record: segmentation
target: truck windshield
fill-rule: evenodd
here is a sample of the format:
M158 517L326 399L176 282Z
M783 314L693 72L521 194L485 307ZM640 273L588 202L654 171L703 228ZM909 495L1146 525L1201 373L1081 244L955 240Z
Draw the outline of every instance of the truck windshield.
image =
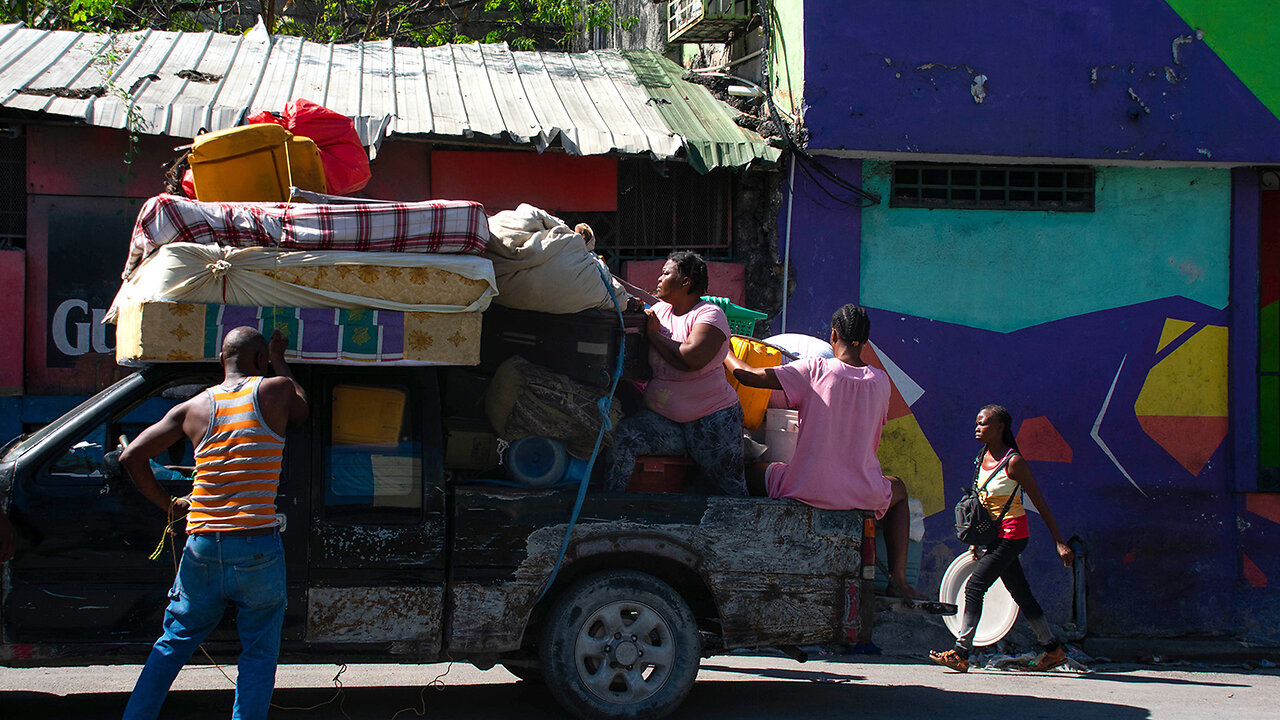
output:
M135 372L118 381L96 395L86 400L71 410L12 446L4 454L0 461L8 461L18 457L79 415L97 404L107 397L119 392L127 392L144 382L143 373Z

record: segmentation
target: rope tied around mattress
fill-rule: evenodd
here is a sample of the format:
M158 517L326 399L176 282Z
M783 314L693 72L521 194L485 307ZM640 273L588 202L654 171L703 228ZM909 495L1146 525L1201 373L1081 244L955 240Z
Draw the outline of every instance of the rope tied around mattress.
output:
M231 263L224 259L219 259L206 265L205 269L209 271L212 277L216 279L221 279L222 295L222 301L224 305L227 300L227 275L233 267Z
M609 392L596 403L601 419L601 425L591 454L588 460L581 479L573 508L561 545L558 556L550 574L536 602L540 602L554 583L567 551L573 530L579 518L585 499L593 468L603 441L604 434L612 428L610 413L613 398L623 370L625 358L625 336L626 328L621 306L611 284L602 267L603 262L597 259L595 264L608 295L612 299L622 333L618 346L618 352Z

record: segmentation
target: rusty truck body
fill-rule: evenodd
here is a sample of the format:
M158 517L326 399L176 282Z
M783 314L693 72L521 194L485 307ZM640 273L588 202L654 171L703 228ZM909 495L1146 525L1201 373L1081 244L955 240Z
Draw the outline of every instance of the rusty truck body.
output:
M874 527L862 511L821 511L793 501L691 494L589 493L560 558L577 490L506 487L453 475L444 470L445 441L441 415L441 371L435 368L301 366L295 372L313 399L311 418L289 432L277 507L289 518L284 534L288 596L281 661L428 663L448 659L487 667L500 663L524 679L545 682L569 711L581 718L657 718L675 709L691 687L700 658L740 648L801 646L870 640L874 541L864 555L864 526ZM4 567L0 597L0 666L75 665L142 662L158 633L181 546L150 560L167 520L103 460L103 451L222 376L216 366L167 364L146 367L118 382L48 426L9 444L0 460L0 493L18 535L18 554ZM386 393L403 417L397 436L377 443L345 441L332 400L353 388ZM238 648L229 617L205 644L214 658L232 661ZM187 494L190 482L177 473L160 477L174 495ZM190 456L190 444L170 450L173 465Z

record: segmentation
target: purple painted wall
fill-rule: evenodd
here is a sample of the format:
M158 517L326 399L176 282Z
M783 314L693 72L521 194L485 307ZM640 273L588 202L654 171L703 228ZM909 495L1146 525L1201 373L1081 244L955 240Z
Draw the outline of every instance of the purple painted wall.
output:
M909 409L942 466L945 503L953 504L971 476L973 413L986 402L1005 403L1017 421L1045 417L1071 451L1069 461L1030 460L1064 532L1086 542L1089 631L1098 635L1227 636L1280 645L1280 494L1257 492L1257 420L1258 288L1259 268L1258 177L1252 169L1232 172L1229 251L1205 261L1230 268L1229 303L1213 306L1177 295L1074 316L1002 334L872 306L873 342L924 392ZM1077 160L1264 163L1280 162L1280 122L1166 3L1146 0L1061 3L1044 0L977 0L967 3L809 2L805 2L805 124L812 133L811 150L849 151L870 158L900 158L893 153ZM859 298L859 278L884 268L863 267L861 244L875 240L869 214L833 202L804 173L796 172L790 259L795 285L788 307L788 331L825 336L832 309ZM1215 447L1221 417L1209 412L1155 412L1139 398L1158 364L1207 328L1227 338L1228 436ZM1055 623L1070 618L1072 579L1056 559L1042 521L1032 517L1032 541L1024 560L1033 588ZM934 591L946 564L960 551L946 511L929 516L920 588ZM1191 462L1166 430L1187 427L1186 445L1202 444L1206 456ZM844 178L859 181L858 161L823 159ZM946 212L922 220L931 236L948 238ZM1002 212L975 211L1000 231ZM1225 210L1216 199L1214 227L1224 231ZM1190 323L1186 332L1170 330L1169 320ZM813 21L837 13L842 22Z
M790 238L789 261L791 277L794 281L788 301L786 331L826 337L830 329L830 318L835 309L848 302L856 302L860 272L860 239L861 213L856 198L831 186L830 180L819 185L811 174L798 166L794 171L794 189L790 202ZM856 185L861 183L861 161L824 158L818 161L840 177ZM784 184L784 201L778 217L779 257L787 256L788 201ZM772 325L778 333L783 331L776 317Z
M1280 122L1166 3L1159 0L1117 0L1065 3L1054 0L976 0L964 2L810 1L806 3L804 119L813 136L809 148L857 151L972 154L1035 157L1186 161L1280 162ZM985 75L983 102L975 102L975 80ZM838 13L842 22L814 21Z

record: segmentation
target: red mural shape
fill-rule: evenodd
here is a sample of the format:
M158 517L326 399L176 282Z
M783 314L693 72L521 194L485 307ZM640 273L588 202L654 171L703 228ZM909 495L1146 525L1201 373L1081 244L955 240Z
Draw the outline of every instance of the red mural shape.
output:
M1143 430L1193 475L1198 475L1226 437L1229 430L1229 419L1225 417L1198 416L1172 416L1140 415L1136 418Z
M1242 567L1244 577L1251 587L1258 588L1264 588L1268 586L1268 579L1265 573L1246 555L1242 553Z
M1026 460L1072 463L1072 449L1049 419L1043 415L1023 420L1014 439Z
M911 409L891 379L891 391L890 406L888 412L888 421L913 414ZM871 346L866 345L861 358L871 366L888 373L878 355Z
M1275 523L1280 524L1280 494L1270 493L1246 493L1246 510Z

